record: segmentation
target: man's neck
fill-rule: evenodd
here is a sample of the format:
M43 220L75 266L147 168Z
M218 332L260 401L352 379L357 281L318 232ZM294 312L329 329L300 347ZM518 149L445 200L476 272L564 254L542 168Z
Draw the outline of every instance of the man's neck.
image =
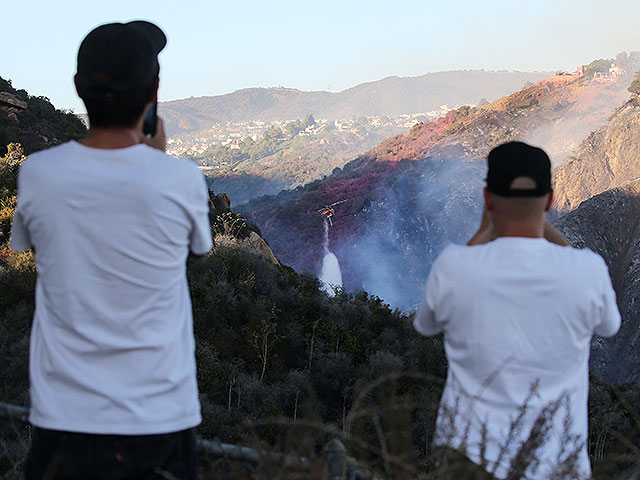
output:
M503 224L495 224L495 230L496 238L503 237L512 237L535 238L544 238L544 222L506 222Z
M141 143L140 132L135 128L102 128L90 127L87 137L78 142L88 147L100 149L120 149L130 147Z

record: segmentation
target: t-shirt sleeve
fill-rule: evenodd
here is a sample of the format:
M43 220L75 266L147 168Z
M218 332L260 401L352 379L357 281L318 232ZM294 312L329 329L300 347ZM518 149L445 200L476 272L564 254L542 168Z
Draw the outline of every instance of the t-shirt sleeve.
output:
M621 318L617 304L614 290L612 286L608 270L604 261L602 260L602 267L604 271L603 275L604 277L602 289L602 301L600 309L600 322L594 329L595 333L603 337L611 337L617 333L621 324Z
M415 316L413 324L416 331L424 335L435 335L443 331L445 324L444 319L440 318L437 314L438 303L443 295L444 283L441 266L442 264L441 257L434 262L428 277L421 301Z
M17 205L12 222L10 245L14 251L24 251L29 250L32 246L31 240L24 215L24 210L21 206L25 193L23 185L25 168L27 164L26 160L20 168L18 179L18 200Z
M194 188L192 211L192 219L193 227L190 238L190 249L193 254L198 255L203 255L207 253L211 250L213 244L209 216L208 189L203 175L198 171L198 179L195 183Z
M13 218L11 234L11 248L15 251L24 251L29 250L32 246L29 234L22 214L19 208L17 208Z

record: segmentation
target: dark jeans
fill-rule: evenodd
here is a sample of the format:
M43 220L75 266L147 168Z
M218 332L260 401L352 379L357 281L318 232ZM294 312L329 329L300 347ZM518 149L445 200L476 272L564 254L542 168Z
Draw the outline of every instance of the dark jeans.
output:
M195 434L193 429L158 435L99 435L49 430L34 427L31 446L25 467L25 478L29 480L132 479L165 479L194 480L198 478Z

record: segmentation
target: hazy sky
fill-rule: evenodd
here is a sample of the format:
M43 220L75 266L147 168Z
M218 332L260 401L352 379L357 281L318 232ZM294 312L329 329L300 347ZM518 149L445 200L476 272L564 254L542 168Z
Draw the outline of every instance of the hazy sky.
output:
M75 94L72 81L77 49L82 38L95 26L107 22L146 19L156 23L167 33L168 45L161 55L161 100L227 93L244 87L280 85L305 90L337 91L392 75L415 76L430 72L459 69L512 70L571 70L596 58L610 58L620 51L640 50L640 31L637 24L638 0L523 1L519 0L400 0L390 1L362 0L251 1L183 0L171 2L163 0L109 0L101 2L69 0L22 0L1 2L2 24L0 28L0 76L11 79L15 87L49 97L57 107L84 111Z

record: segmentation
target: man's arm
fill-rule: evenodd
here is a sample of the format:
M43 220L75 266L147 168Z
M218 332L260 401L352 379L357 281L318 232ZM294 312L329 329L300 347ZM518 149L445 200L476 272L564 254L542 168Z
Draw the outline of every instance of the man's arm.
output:
M32 246L30 237L22 216L20 210L17 209L14 215L12 223L10 246L15 252L26 251L33 247Z
M196 178L193 186L191 207L193 228L190 237L190 253L196 256L202 256L208 253L211 249L213 244L211 226L209 218L209 199L208 188L204 177L200 171L197 171Z
M544 233L544 238L548 241L555 244L562 246L571 246L561 233L556 230L550 223L548 220L545 220Z
M17 204L12 221L10 244L12 250L19 252L28 250L33 247L22 206L26 190L24 186L25 182L24 178L28 159L21 165L18 177L18 197Z
M594 329L595 333L603 337L611 337L617 333L621 325L621 317L616 299L616 295L612 285L608 267L602 258L599 258L602 271L601 276L602 280L602 301L598 313L600 318L600 322Z
M491 217L491 216L485 205L482 216L481 224L478 230L467 243L468 246L479 245L488 243L496 238L495 231Z
M445 287L445 282L440 271L442 264L442 253L435 261L429 274L423 293L420 304L416 312L413 323L415 329L420 333L427 336L435 335L442 332L445 326L442 318L439 318L436 312L437 307L443 294L447 290Z

